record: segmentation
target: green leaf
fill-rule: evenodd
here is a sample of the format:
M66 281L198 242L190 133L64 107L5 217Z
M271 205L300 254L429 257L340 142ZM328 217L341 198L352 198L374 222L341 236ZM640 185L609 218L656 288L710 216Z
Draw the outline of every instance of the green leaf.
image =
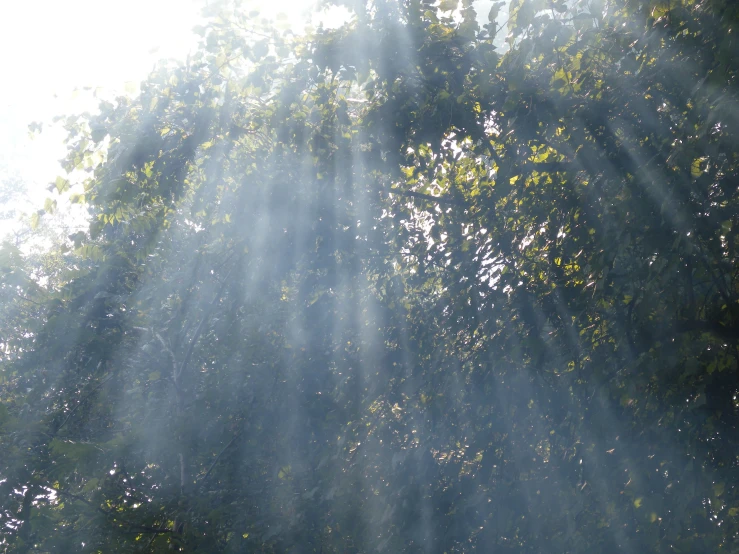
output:
M67 180L61 177L57 177L55 183L55 185L57 192L61 194L69 190L70 186L70 182Z
M82 492L91 492L97 489L99 483L99 479L95 478L90 478L84 486L82 490L84 491Z

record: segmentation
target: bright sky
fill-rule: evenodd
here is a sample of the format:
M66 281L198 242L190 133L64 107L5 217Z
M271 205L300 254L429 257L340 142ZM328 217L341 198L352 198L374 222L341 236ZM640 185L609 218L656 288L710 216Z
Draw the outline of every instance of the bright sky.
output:
M62 128L45 125L44 132L31 139L28 130L29 123L36 121L48 123L53 116L95 109L96 103L90 92L81 89L98 87L111 93L123 91L126 81L139 83L160 57L184 57L195 44L195 38L189 30L199 21L203 0L128 0L124 2L108 0L9 0L0 4L0 49L2 53L4 84L0 89L0 181L19 179L26 184L34 203L41 204L49 194L46 188L62 171L58 162L65 154ZM0 236L4 235L16 222L0 222Z
M74 88L99 87L112 91L122 91L125 81L141 81L159 57L183 57L195 44L189 29L198 22L200 2L193 0L130 0L123 2L104 0L18 0L0 3L0 49L3 53L4 85L0 90L0 179L6 174L17 175L35 189L53 180L58 171L56 162L65 152L60 144L61 132L46 132L31 142L28 135L28 124L33 121L47 121L55 115L93 108L88 93L73 94Z
M198 37L191 32L193 26L202 23L201 10L209 0L10 0L0 1L0 50L2 54L4 83L0 90L0 183L10 178L18 178L26 183L33 197L42 203L47 194L46 187L61 171L58 162L64 155L63 131L45 126L44 131L33 139L29 138L28 125L34 121L49 122L53 116L95 109L96 103L90 92L98 87L109 94L124 92L126 82L140 83L160 58L185 58L195 47ZM261 4L263 15L273 16L282 11L297 19L310 2L295 0L272 0ZM0 238L8 227L0 223Z

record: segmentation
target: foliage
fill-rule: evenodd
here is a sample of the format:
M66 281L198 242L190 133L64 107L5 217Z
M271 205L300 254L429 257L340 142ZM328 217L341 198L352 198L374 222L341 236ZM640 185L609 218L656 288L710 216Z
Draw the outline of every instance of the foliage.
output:
M727 0L512 1L501 26L496 3L482 26L472 1L344 1L354 15L345 26L295 38L227 1L213 5L199 51L183 65L161 64L132 96L101 104L99 113L70 119L67 170L90 169L83 195L59 186L56 192L89 210L90 230L73 234L57 255L64 268L56 271L6 245L0 253L4 318L0 383L0 480L3 545L7 552L594 552L734 552L739 546L737 365L739 361L738 188L737 6Z

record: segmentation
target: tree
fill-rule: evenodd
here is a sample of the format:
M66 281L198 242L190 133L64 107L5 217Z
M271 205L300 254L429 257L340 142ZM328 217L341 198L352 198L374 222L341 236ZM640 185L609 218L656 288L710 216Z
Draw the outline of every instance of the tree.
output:
M472 2L347 2L355 17L342 28L291 38L227 2L215 5L199 51L185 65L160 65L141 86L139 96L101 104L100 113L70 121L69 171L105 153L77 201L89 210L91 228L70 238L66 272L46 285L35 306L13 316L13 355L3 358L1 432L4 545L9 552L160 552L447 552L732 551L736 548L737 346L737 153L736 42L737 8L725 1L555 2L516 0L508 6L506 49L497 48L496 6L481 27ZM16 252L2 263L9 273L29 264Z

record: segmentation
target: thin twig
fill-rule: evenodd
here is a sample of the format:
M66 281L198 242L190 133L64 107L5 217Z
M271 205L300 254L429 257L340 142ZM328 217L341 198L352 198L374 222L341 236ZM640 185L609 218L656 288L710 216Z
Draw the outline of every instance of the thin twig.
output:
M43 304L35 301L22 295L18 293L16 293L16 295L18 298L31 303L38 306L43 306Z
M217 464L222 456L235 442L243 433L245 431L243 429L236 433L229 442L218 454L208 469L205 475L197 480L201 485L205 482ZM257 398L258 397L254 396L251 401L249 406L249 410L251 410L256 402Z
M155 335L161 344L164 350L168 355L171 361L172 366L173 370L173 375L177 372L177 364L175 356L171 349L168 346L164 340L158 332L155 332Z
M215 467L223 454L228 450L241 435L241 433L237 433L229 442L219 453L216 457L203 477L199 479L201 485L205 482Z
M191 340L184 358L175 376L175 382L179 382L180 378L190 361L196 345L205 326L206 321L209 319L210 314L220 299L228 282L228 278L233 270L233 266L226 274L223 281L206 312L203 316Z

